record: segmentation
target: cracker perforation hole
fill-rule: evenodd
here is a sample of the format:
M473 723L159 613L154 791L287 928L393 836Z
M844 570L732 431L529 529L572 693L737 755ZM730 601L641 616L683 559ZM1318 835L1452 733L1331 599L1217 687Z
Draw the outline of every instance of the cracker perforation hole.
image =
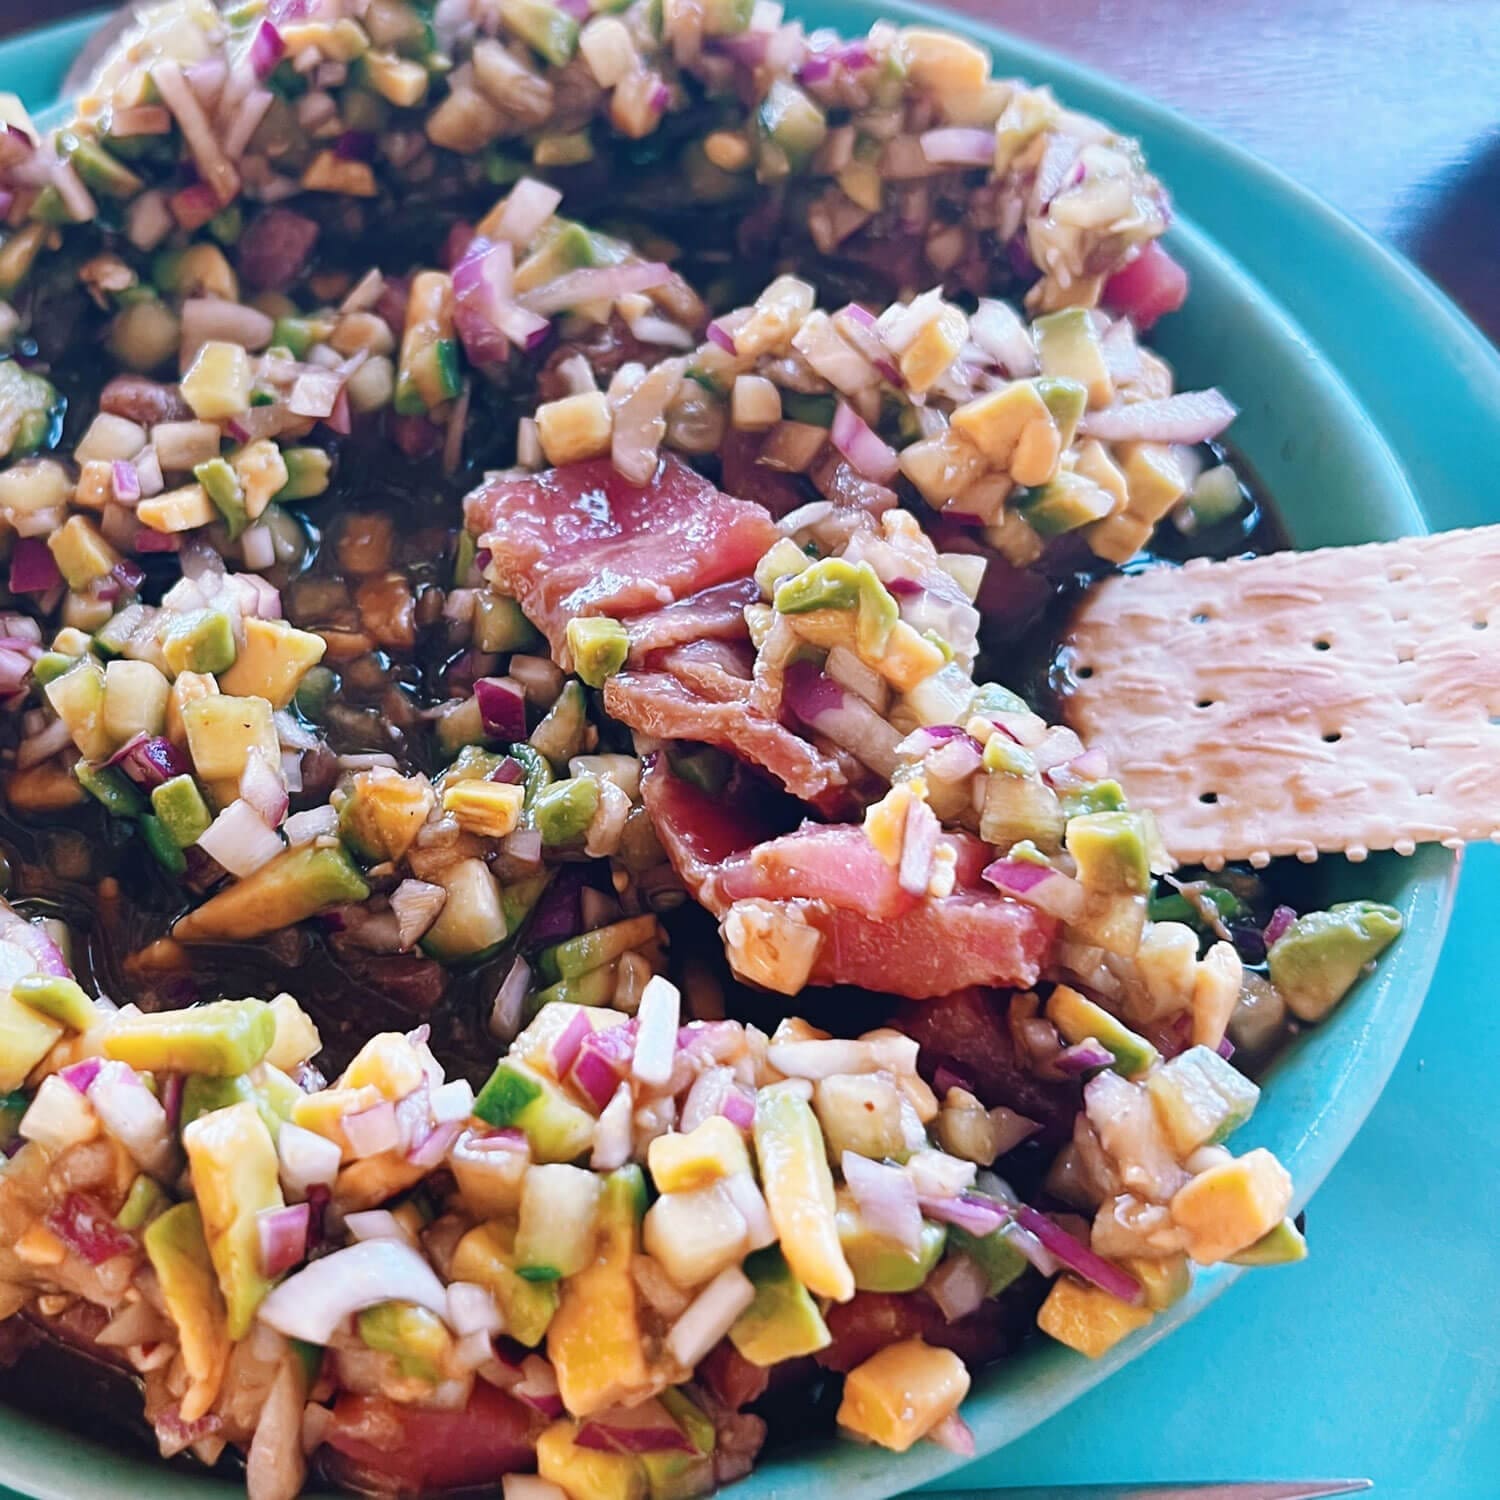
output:
M1219 801L1218 792L1208 791L1200 794L1198 800L1201 804L1208 805L1216 805Z
M1325 652L1331 649L1332 642L1325 638L1320 638L1315 640L1312 644L1313 650L1321 652Z
M1342 740L1343 736L1341 731L1334 731L1322 734L1322 739L1324 743L1333 744L1338 743Z

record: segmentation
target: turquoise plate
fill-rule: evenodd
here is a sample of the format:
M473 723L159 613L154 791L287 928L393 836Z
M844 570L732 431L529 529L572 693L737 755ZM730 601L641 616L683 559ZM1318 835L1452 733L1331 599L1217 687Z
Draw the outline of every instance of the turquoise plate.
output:
M1459 498L1483 477L1474 434L1500 431L1500 358L1422 277L1312 197L1249 156L1085 69L980 25L943 18L991 47L998 71L1052 83L1063 99L1139 136L1181 209L1170 243L1194 274L1188 306L1163 328L1160 345L1187 384L1220 384L1242 407L1235 434L1300 546L1388 537L1477 519ZM1289 1165L1303 1205L1352 1140L1391 1074L1418 1014L1438 959L1457 881L1457 859L1430 848L1407 860L1381 857L1357 868L1326 861L1322 875L1329 900L1358 892L1394 903L1404 911L1409 931L1372 979L1328 1023L1301 1039L1276 1065L1257 1115L1236 1144L1269 1146ZM1188 1299L1101 1361L1093 1364L1045 1342L978 1379L965 1410L983 1455L1017 1439L1194 1316L1238 1276L1223 1269L1201 1275ZM0 1411L0 1478L40 1500L104 1500L148 1491L167 1500L221 1500L235 1491L221 1483L145 1464ZM953 1473L959 1461L929 1444L902 1456L832 1442L774 1457L732 1491L741 1500L837 1490L851 1500L874 1500ZM51 101L68 61L91 27L86 19L0 45L0 80L39 107ZM823 0L791 9L810 22L863 30L879 17L932 21L932 13L914 6ZM1100 1477L1138 1478L1140 1453L1120 1456L1121 1470Z

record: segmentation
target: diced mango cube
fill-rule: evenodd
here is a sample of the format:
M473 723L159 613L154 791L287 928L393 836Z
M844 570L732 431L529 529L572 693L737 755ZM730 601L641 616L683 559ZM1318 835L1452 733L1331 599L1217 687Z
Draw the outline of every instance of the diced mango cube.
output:
M961 1359L950 1350L929 1346L918 1338L887 1346L847 1374L837 1424L854 1434L902 1453L958 1409L969 1389L970 1377Z
M282 992L269 1003L275 1022L275 1038L265 1061L284 1072L291 1073L321 1050L321 1039L317 1026L291 994Z
M173 682L167 705L166 720L166 736L180 749L185 749L188 743L183 713L188 705L203 698L219 694L220 689L216 680L211 674L190 671L180 673Z
M443 810L452 814L465 831L481 837L501 838L513 831L518 824L524 801L524 789L521 785L472 780L458 783L447 788L443 795Z
M278 445L268 439L260 439L246 445L233 455L230 462L241 488L246 515L253 521L261 516L272 499L288 482L288 468Z
M1034 381L1021 379L978 397L958 407L952 414L952 427L966 438L997 468L1008 471L1023 433L1032 421L1051 422L1050 413Z
M578 1423L560 1420L546 1429L536 1441L537 1467L541 1478L557 1486L572 1500L645 1500L648 1490L646 1468L637 1457L578 1446L576 1440L579 1430Z
M195 483L139 501L135 514L144 526L162 533L181 533L211 524L217 517L218 513L202 484Z
M198 418L207 421L226 421L248 410L254 379L250 358L244 347L226 341L210 340L202 346L180 384L181 393Z
M1160 1311L1172 1306L1186 1295L1191 1286L1191 1273L1186 1257L1180 1253L1162 1258L1130 1257L1122 1259L1120 1263L1123 1269L1142 1285L1147 1307L1154 1311Z
M905 826L913 796L912 787L907 783L895 783L883 798L866 809L863 826L865 834L887 864L895 869L899 864L904 841Z
M898 461L902 472L931 506L938 509L967 492L984 476L985 458L960 431L951 427L939 435L910 444L899 452Z
M82 515L74 514L48 538L48 544L60 572L73 590L85 590L92 582L109 574L120 560L120 555L105 539L92 521Z
M401 1032L385 1032L371 1037L358 1052L336 1084L341 1089L375 1088L385 1098L394 1102L406 1097L423 1084L426 1078L422 1060L412 1043Z
M267 766L280 764L280 748L269 702L261 697L216 694L196 699L181 710L190 753L199 776L210 781L239 778L243 774L251 748L259 749Z
M925 324L900 356L899 366L906 388L913 392L925 392L948 370L968 339L968 320L961 310L951 304L943 303L937 315Z
M568 396L539 406L535 417L540 444L548 463L557 466L599 456L609 451L612 437L612 418L604 392L592 391Z
M1188 1252L1198 1264L1214 1264L1242 1251L1279 1224L1290 1206L1293 1180L1275 1156L1262 1147L1198 1174L1177 1191L1170 1204L1173 1220L1188 1238Z
M1154 524L1162 519L1186 491L1186 479L1177 460L1168 445L1148 442L1124 444L1119 451L1128 488L1130 513L1139 519Z
M1143 520L1127 511L1113 514L1091 525L1086 533L1089 546L1096 555L1108 561L1123 564L1135 556L1150 538L1154 529L1153 523Z
M908 27L900 33L900 54L906 66L908 78L920 88L931 91L937 97L970 93L983 88L990 76L991 60L987 52L947 31L934 28Z
M1074 463L1075 472L1088 479L1112 498L1116 514L1125 509L1129 498L1126 477L1116 464L1103 444L1096 439L1088 439L1079 447Z
M352 1159L353 1153L342 1123L345 1116L380 1105L383 1097L379 1090L370 1085L356 1089L330 1088L304 1095L295 1102L292 1112L292 1123L339 1144L345 1160Z
M275 708L287 708L305 674L322 659L326 647L323 638L315 633L297 629L285 621L250 618L243 621L244 641L234 663L220 678L221 689L228 694L263 697Z
M739 1130L723 1115L715 1115L690 1132L662 1135L651 1142L648 1154L650 1171L659 1193L692 1191L749 1169L749 1158Z
M900 692L909 692L946 666L947 658L940 648L904 621L898 621L892 629L883 655L870 663Z
M1090 1358L1099 1358L1130 1333L1149 1324L1154 1314L1148 1306L1134 1306L1097 1287L1064 1274L1056 1280L1038 1315L1038 1326L1051 1337Z

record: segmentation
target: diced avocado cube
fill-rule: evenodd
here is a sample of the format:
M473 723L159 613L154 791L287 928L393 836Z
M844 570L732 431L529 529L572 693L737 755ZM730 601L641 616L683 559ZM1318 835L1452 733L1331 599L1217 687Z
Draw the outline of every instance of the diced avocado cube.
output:
M411 1303L389 1301L366 1309L357 1315L356 1325L359 1336L368 1347L395 1356L400 1373L409 1378L435 1383L440 1381L454 1341L441 1319L425 1308Z
M530 809L530 816L546 847L558 847L576 843L582 840L598 807L600 795L598 783L589 777L577 777L554 782L538 793Z
M1078 879L1090 891L1148 893L1152 885L1149 845L1146 830L1139 815L1126 811L1090 813L1068 819L1064 843L1078 866Z
M1184 1297L1191 1288L1192 1275L1187 1256L1175 1254L1160 1259L1141 1257L1125 1257L1120 1262L1121 1267L1141 1285L1146 1306L1153 1311L1161 1311L1174 1305Z
M499 1063L475 1101L474 1116L498 1127L513 1126L522 1130L530 1141L534 1158L539 1162L572 1162L591 1146L595 1120L586 1111L571 1102L555 1083L523 1064L507 1059Z
M1114 508L1114 498L1089 479L1073 470L1061 469L1044 485L1025 492L1017 501L1017 510L1039 535L1050 538L1109 517Z
M7 1094L24 1086L28 1075L65 1033L62 1025L21 1002L9 989L0 988L0 1090Z
M949 1229L949 1249L965 1254L979 1265L987 1277L987 1296L994 1297L1025 1273L1030 1263L1015 1245L1011 1237L1012 1226L1008 1223L987 1235L976 1236L955 1226ZM977 1198L985 1195L971 1194Z
M247 1101L255 1107L273 1140L279 1139L281 1125L291 1119L294 1108L303 1095L294 1081L268 1062L261 1062L250 1073L229 1077L214 1077L198 1074L189 1076L184 1086L180 1120L183 1128L202 1115Z
M185 1009L119 1017L109 1028L104 1044L104 1055L143 1072L179 1072L224 1077L245 1073L263 1060L274 1040L276 1022L268 1004L258 999L222 1000Z
M883 653L899 619L899 606L868 562L852 564L840 558L826 558L818 561L796 576L777 585L773 604L779 614L797 614L826 609L854 609L856 613L856 638L860 654L867 659L878 659Z
M145 809L145 799L141 791L115 767L93 765L81 760L74 766L74 773L80 784L113 816L124 818L137 818Z
M193 473L225 521L231 540L237 539L249 523L244 493L237 475L228 462L220 456L196 465Z
M613 999L617 983L618 965L613 962L592 970L576 978L560 980L535 992L528 1000L528 1014L535 1015L556 1004L565 1004L593 1009L609 1005Z
M65 131L58 141L59 150L67 156L78 175L91 190L102 195L122 199L130 199L143 189L144 184L138 176L96 142Z
M367 900L370 888L343 848L306 845L289 849L177 920L172 933L181 942L237 941L252 938L285 928L336 905Z
M782 150L793 170L799 170L806 166L827 137L827 120L823 112L803 90L785 79L776 79L759 107L757 121L762 134Z
M276 503L289 503L317 498L329 488L332 463L330 455L323 449L304 446L283 449L282 456L288 475L287 481L273 498Z
M585 933L542 950L536 961L536 971L544 982L555 982L560 979L575 978L613 962L624 954L648 943L657 935L658 928L654 914L646 913Z
M135 1233L143 1229L170 1206L170 1200L159 1184L149 1176L141 1173L132 1183L124 1203L116 1217L116 1223L128 1232Z
M1066 451L1071 445L1088 404L1088 396L1084 386L1075 380L1053 378L1045 376L1036 382L1038 391L1058 430L1061 448Z
M473 636L473 645L482 652L504 654L528 651L539 643L539 636L515 600L485 589L476 600Z
M257 1216L262 1211L283 1206L276 1148L254 1104L241 1103L201 1116L182 1132L192 1176L193 1187L209 1250L227 1310L227 1332L233 1341L248 1335L256 1310L271 1285L262 1268Z
M35 683L44 688L55 679L61 676L76 664L76 658L55 650L51 650L43 653L33 665L32 676Z
M110 660L105 667L105 695L103 708L105 728L117 745L122 745L139 735L158 736L163 732L170 686L163 674L150 661Z
M575 222L555 216L530 256L515 269L514 288L517 293L533 290L571 270L602 267L622 263L631 251L623 242L590 230Z
M1063 309L1036 319L1032 328L1042 374L1075 383L1086 390L1089 404L1098 407L1109 405L1114 395L1113 382L1089 311L1082 306Z
M84 990L76 981L62 976L34 974L20 977L11 982L11 992L13 997L40 1014L80 1033L88 1030L97 1018L95 1007Z
M944 1225L923 1220L919 1249L914 1252L884 1236L872 1233L851 1201L844 1194L838 1212L839 1239L859 1290L884 1293L906 1293L919 1288L941 1258L949 1235Z
M749 27L753 10L753 0L706 0L704 7L704 34L708 36L732 36L743 32Z
M108 758L114 747L104 722L105 677L102 665L91 656L85 656L46 685L45 694L51 707L67 725L76 747L86 759L100 761Z
M1064 1274L1056 1280L1037 1317L1038 1326L1051 1337L1090 1358L1099 1358L1130 1333L1148 1324L1154 1315L1149 1307L1132 1305L1099 1288Z
M1169 1060L1147 1078L1146 1085L1159 1118L1179 1156L1185 1158L1200 1146L1220 1143L1251 1116L1259 1097L1259 1088L1210 1047L1197 1046Z
M184 774L171 778L151 791L151 801L154 812L179 849L193 846L212 823L213 817L195 781L190 775Z
M266 620L251 618L243 621L244 643L231 667L220 678L221 689L225 694L263 697L275 708L287 708L307 673L320 662L326 649L325 640L315 633L298 629L283 620Z
M471 858L457 862L442 873L437 880L447 892L447 898L436 920L421 940L423 951L443 962L478 961L490 956L503 944L508 934L498 881L482 859Z
M1269 976L1289 1008L1301 1020L1312 1023L1323 1019L1402 930L1403 918L1396 908L1365 900L1337 904L1328 910L1300 915L1268 951Z
M1148 1071L1160 1062L1160 1054L1151 1043L1127 1027L1117 1018L1070 986L1058 984L1046 1003L1046 1016L1069 1044L1075 1045L1092 1038L1114 1055L1116 1071L1129 1079Z
M588 728L587 703L582 683L570 678L543 719L529 737L530 746L556 765L565 766L568 760L583 751L585 733Z
M1305 1259L1308 1252L1305 1238L1291 1219L1283 1219L1280 1223L1247 1248L1230 1257L1231 1263L1249 1267L1263 1267L1294 1263Z
M577 49L580 28L577 21L565 11L546 0L500 0L500 17L507 29L519 37L553 66L561 68L567 65Z
M332 330L320 320L298 316L283 316L275 320L271 341L271 346L287 349L297 361L303 361L314 344L325 340Z
M568 649L572 656L575 672L589 687L600 688L624 666L629 650L629 638L623 625L608 616L577 617L568 622L566 633Z
M717 1446L717 1432L713 1421L680 1387L671 1387L661 1393L658 1399L678 1426L700 1454L712 1454Z
M528 1347L536 1347L542 1341L557 1310L559 1290L556 1283L528 1281L517 1273L513 1229L498 1218L470 1230L459 1242L453 1254L452 1279L485 1286L495 1297L505 1319L507 1334Z
M187 703L182 709L182 722L197 775L206 782L230 781L237 783L244 772L251 749L258 750L267 765L279 765L280 746L269 703L260 697L211 694Z
M203 1416L215 1400L231 1350L225 1304L218 1284L199 1208L190 1201L167 1210L146 1227L142 1241L160 1286L167 1311L176 1328L184 1367L190 1383L179 1410L187 1421Z
M13 359L0 360L0 458L18 458L38 450L47 440L58 404L58 393L51 383L39 375L25 369ZM12 236L0 250L0 295L8 296L30 265L46 236L46 230L37 225L34 232L23 230ZM14 275L18 253L25 245L29 250L19 276Z
M232 621L226 611L208 608L169 617L162 635L163 657L174 674L186 672L219 673L230 668L237 657Z
M808 1355L828 1346L832 1338L815 1301L792 1273L780 1249L772 1245L748 1256L743 1269L755 1288L755 1300L730 1329L729 1338L738 1352L753 1364L767 1366Z

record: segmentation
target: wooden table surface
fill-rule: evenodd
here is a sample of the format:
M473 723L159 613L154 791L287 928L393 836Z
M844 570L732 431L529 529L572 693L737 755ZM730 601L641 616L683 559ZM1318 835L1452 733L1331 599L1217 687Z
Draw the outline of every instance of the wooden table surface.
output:
M1108 72L1254 151L1321 195L1418 263L1500 342L1500 39L1500 0L1199 0L949 0L953 8L992 21ZM0 35L91 9L99 0L0 0Z

